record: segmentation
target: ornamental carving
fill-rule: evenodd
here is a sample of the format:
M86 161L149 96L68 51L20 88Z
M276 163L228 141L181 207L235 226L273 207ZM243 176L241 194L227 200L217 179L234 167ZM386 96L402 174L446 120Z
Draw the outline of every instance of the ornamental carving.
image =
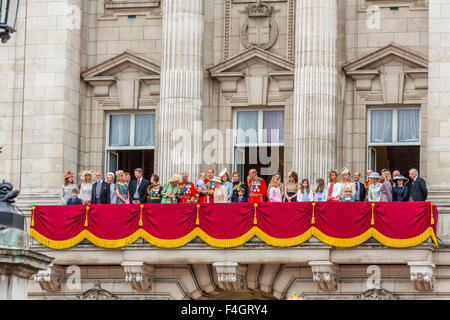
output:
M61 284L63 280L64 276L64 270L61 266L55 265L52 262L47 269L41 270L33 277L34 281L38 282L42 290L49 292L56 292L61 290Z
M399 299L397 295L395 295L388 291L384 289L380 289L374 288L376 289L370 289L360 294L355 297L355 300L397 300Z
M257 0L256 2L247 6L246 11L249 19L241 26L241 41L246 48L257 47L266 50L273 46L278 36L278 26L271 16L274 8L266 4L261 0Z
M78 299L83 300L117 300L118 296L114 295L108 291L102 288L99 281L97 281L92 289L85 291L82 295L78 296Z
M247 286L246 283L246 273L247 269L246 266L240 264L236 262L217 262L212 264L215 268L218 276L218 280L226 290L245 290Z

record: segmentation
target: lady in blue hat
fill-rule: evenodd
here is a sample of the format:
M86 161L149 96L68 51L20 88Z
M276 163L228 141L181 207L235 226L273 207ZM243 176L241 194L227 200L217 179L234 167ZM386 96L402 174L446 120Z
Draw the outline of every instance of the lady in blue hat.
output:
M408 187L404 186L410 180L401 175L397 175L393 180L395 184L392 190L392 201L408 201Z
M381 199L381 190L382 184L378 181L382 179L380 175L376 172L374 172L369 175L368 179L370 180L368 188L368 193L367 200L370 202L379 202Z

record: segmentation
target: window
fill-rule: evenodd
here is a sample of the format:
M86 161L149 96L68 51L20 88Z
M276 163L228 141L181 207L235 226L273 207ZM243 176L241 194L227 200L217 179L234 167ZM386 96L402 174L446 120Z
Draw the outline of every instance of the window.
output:
M154 149L155 143L155 114L112 114L108 116L109 121L107 123L108 128L107 147L110 150L150 149Z
M270 109L271 110L251 110L238 110L234 112L235 145L234 148L234 170L240 173L244 181L249 169L255 169L258 171L258 176L262 177L268 183L274 172L280 172L283 176L284 168L284 110Z
M369 128L368 139L369 145L375 146L390 145L420 145L420 109L416 108L400 108L396 109L370 109L368 118L369 120Z
M284 110L260 110L256 111L235 111L236 146L279 146L284 144Z

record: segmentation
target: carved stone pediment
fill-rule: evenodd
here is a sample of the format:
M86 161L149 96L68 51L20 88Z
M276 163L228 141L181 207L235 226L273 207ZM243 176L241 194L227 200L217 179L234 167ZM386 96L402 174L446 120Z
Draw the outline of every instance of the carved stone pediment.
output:
M426 57L391 43L387 46L366 55L354 61L343 66L346 75L355 80L355 88L361 96L367 100L374 101L380 100L379 102L384 104L395 103L403 103L407 100L422 99L421 93L427 90L428 86L428 61Z
M97 281L92 289L85 291L82 295L78 296L78 299L83 300L117 300L118 296L114 295L108 291L102 288L99 281Z
M159 97L160 89L160 66L156 63L145 57L130 51L126 51L117 56L107 60L89 69L82 73L82 78L94 87L94 97L101 97L110 98L113 96L112 100L117 100L117 104L124 109L136 109L140 106L139 99L154 95ZM146 88L146 92L142 92L144 84Z
M259 48L254 47L217 64L209 69L212 78L216 79L221 82L222 93L237 93L238 82L245 79L247 102L248 106L255 105L266 105L268 100L269 82L270 79L278 82L279 91L293 91L294 81L294 69L295 67L293 63L281 57Z
M355 296L355 300L396 300L400 299L394 294L384 289L380 289L374 288L375 289L370 289L364 292L359 295Z

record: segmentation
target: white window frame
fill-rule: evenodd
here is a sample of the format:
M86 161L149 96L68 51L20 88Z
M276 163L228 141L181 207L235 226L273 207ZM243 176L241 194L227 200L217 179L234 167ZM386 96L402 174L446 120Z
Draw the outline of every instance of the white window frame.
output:
M135 140L135 115L155 115L155 132L156 130L156 117L155 112L130 113L121 112L120 113L109 113L106 115L107 119L106 124L106 152L111 151L134 150L154 150L156 146L134 146ZM130 146L115 147L109 145L110 141L110 123L112 115L130 115ZM156 131L155 133L155 141L156 139Z
M422 115L421 108L416 106L417 107L397 107L383 108L371 107L367 109L367 120L368 118L367 127L367 144L369 147L380 146L421 146L421 133L422 121L421 117ZM380 143L375 143L371 142L371 110L392 110L392 142ZM398 142L398 110L419 110L419 142Z
M233 170L237 171L237 165L235 157L236 149L241 148L245 150L245 148L258 147L285 147L285 137L283 137L283 143L263 143L263 111L283 111L286 118L285 108L237 108L233 110L233 122L232 127L234 132L233 137L232 152ZM258 143L246 144L237 144L237 112L242 112L249 111L258 112ZM284 118L284 126L286 129L286 122ZM244 153L244 161L245 159L245 152Z
M248 108L241 108L233 110L233 128L234 132L233 137L233 158L234 156L234 149L237 147L243 148L250 147L281 147L285 145L283 136L283 143L263 143L263 119L264 111L282 111L286 112L284 108L260 108L256 109ZM258 138L258 143L237 143L237 112L244 112L249 111L258 112L258 130L257 134ZM284 118L284 128L286 122Z

